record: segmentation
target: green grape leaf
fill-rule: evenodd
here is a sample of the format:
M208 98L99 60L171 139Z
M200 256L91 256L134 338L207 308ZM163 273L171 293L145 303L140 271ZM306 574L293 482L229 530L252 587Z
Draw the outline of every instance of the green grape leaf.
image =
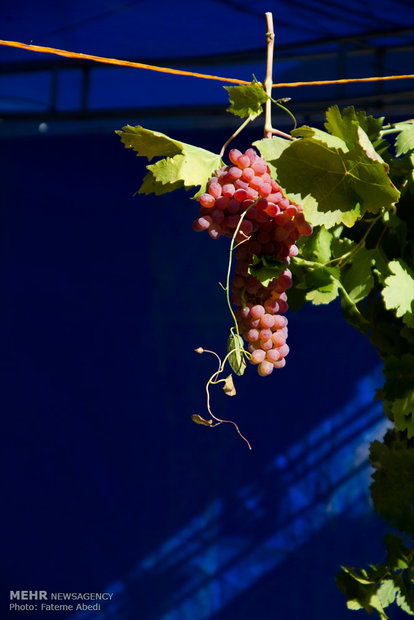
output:
M303 210L306 220L314 227L319 226L323 226L327 229L330 229L342 222L348 227L352 227L357 219L360 217L360 206L358 202L354 208L344 212L338 209L334 209L324 212L318 209L318 204L314 197L309 194L302 201Z
M362 248L353 256L351 265L344 274L342 282L351 300L356 304L370 293L374 285L374 279L372 273L372 269L375 264L375 260L377 252L375 249L369 250Z
M333 267L328 267L315 263L315 267L309 267L306 271L305 276L302 282L296 284L296 288L302 289L306 289L306 300L310 301L315 305L327 304L334 300L338 295L340 286L340 273L338 269ZM292 265L306 266L306 262L298 256L293 259Z
M357 129L359 125L358 121L352 113L348 113L354 108L346 108L342 116L338 106L334 104L334 106L329 107L326 113L326 122L324 123L325 127L330 134L339 138L344 141L346 145L353 147L357 142Z
M413 563L413 549L403 544L401 537L394 534L386 534L385 541L388 553L385 564L379 565L370 565L368 570L342 567L340 572L336 577L336 583L347 599L347 607L353 610L364 609L370 614L375 608L380 618L384 619L388 617L384 610L395 602L412 616L414 609L414 594L412 589L413 575L409 573Z
M372 142L381 139L381 132L383 127L384 117L380 117L376 118L371 115L367 115L365 111L361 110L355 112L355 110L352 106L343 110L343 115L345 116L349 114L351 116L355 115L360 127L363 129L371 141Z
M370 322L364 317L358 309L355 302L351 299L347 292L345 288L341 284L339 291L341 302L342 313L345 320L355 327L356 329L365 334L370 326Z
M306 295L306 299L312 302L313 305L319 305L328 304L332 301L338 296L340 283L332 274L323 274L326 275L326 284L321 283L318 288L308 292Z
M222 164L220 156L207 150L172 139L161 133L146 129L140 126L135 127L127 126L117 132L125 146L136 151L138 156L143 156L150 160L156 157L162 157L155 163L147 166L148 172L143 181L138 193L148 194L153 193L160 195L183 187L187 189L194 187L200 187L197 197L203 192L208 180Z
M414 615L414 596L411 583L407 584L403 577L403 575L399 575L395 580L396 584L398 585L399 589L396 600L397 605L406 613L409 615Z
M392 579L384 579L380 584L380 586L377 591L377 595L382 609L387 607L394 602L398 589Z
M323 224L327 229L342 222L350 228L358 218L366 212L378 213L382 207L388 208L399 198L399 192L391 183L383 163L371 159L359 143L347 152L337 148L329 147L314 138L302 138L291 143L274 162L278 180L286 190L298 192L303 196L311 195L317 201L317 209L313 203L304 208L305 215L312 225Z
M238 375L242 375L246 368L246 364L243 351L244 349L243 340L241 336L231 331L228 339L227 346L228 360L230 365L234 372Z
M329 133L340 138L349 146L355 146L360 139L358 135L358 128L361 128L370 141L377 140L380 136L384 118L380 118L376 119L371 116L367 116L364 111L360 111L356 112L353 106L348 107L343 110L342 115L337 105L330 107L326 113L326 120L325 127Z
M398 135L395 141L395 145L396 153L397 157L406 153L410 151L414 150L414 123L410 123L403 127L403 128Z
M339 137L323 131L319 129L307 126L302 126L296 129L291 132L294 137L310 138L314 138L322 142L328 146L342 149L345 153L349 150L344 140Z
M183 144L183 152L172 157L167 157L147 166L155 181L156 185L156 190L161 186L169 185L174 186L178 183L182 183L185 188L190 188L196 186L204 187L216 169L220 167L220 156L200 148L189 145Z
M223 87L229 92L229 99L231 104L227 111L242 118L249 118L252 120L261 114L263 110L262 105L266 102L268 98L262 86L257 82L253 82L248 85L233 86Z
M341 571L335 578L338 587L346 597L348 609L355 610L364 609L370 614L373 608L377 609L381 618L386 619L387 617L384 611L377 593L378 587L374 579L369 577L364 569L360 569L359 573L355 570L346 567L342 567Z
M376 152L390 165L395 161L392 155L389 151L390 147L390 143L386 139L380 138L376 140L371 139Z
M383 285L386 277L389 275L388 263L389 263L387 256L381 247L376 248L375 263L373 267L373 271L379 283Z
M264 255L259 258L255 255L253 255L252 260L248 268L248 273L258 279L265 287L275 278L279 277L282 272L286 270L286 264L282 259L278 259L271 256Z
M157 195L161 195L175 190L183 187L183 182L179 181L165 185L160 183L156 180L151 170L144 176L142 184L138 191L133 195L142 194L148 195L152 193Z
M345 237L336 237L334 236L331 244L332 256L334 259L339 258L347 254L355 248L355 242Z
M321 263L325 263L329 261L331 257L331 246L333 239L332 233L322 226L314 230L312 235L306 237L302 237L296 242L300 252L300 256L310 261Z
M394 260L389 263L388 267L392 274L385 279L382 294L386 308L390 310L394 310L397 317L403 317L404 322L410 327L414 327L413 310L414 312L414 273L406 263L401 259Z
M159 132L146 129L141 126L133 127L128 125L115 132L119 135L126 148L131 148L137 152L137 156L144 156L150 161L155 157L171 157L182 152L182 143L171 138Z
M253 146L255 146L259 151L261 155L267 162L271 171L271 174L275 179L277 175L275 166L274 161L278 159L282 153L290 144L290 140L276 136L271 137L273 138L266 138L253 142Z
M376 440L370 445L370 460L376 471L372 474L373 482L370 489L375 508L383 519L391 526L412 537L414 533L414 457L413 440L407 440L403 433L392 430L387 432L383 443Z
M289 308L295 312L301 309L305 304L307 300L306 297L306 291L296 286L289 290L289 299L288 297L289 304ZM298 270L292 267L292 272L294 276L295 281L297 281L299 277L299 283L302 278L298 274Z
M359 145L363 148L369 159L382 163L387 173L389 172L389 167L375 149L374 146L363 129L360 127L358 127L357 132Z

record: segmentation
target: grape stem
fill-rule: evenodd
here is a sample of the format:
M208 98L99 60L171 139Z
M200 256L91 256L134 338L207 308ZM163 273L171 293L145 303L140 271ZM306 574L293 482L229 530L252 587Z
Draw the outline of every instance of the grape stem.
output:
M252 450L250 442L247 439L240 431L238 426L236 422L229 420L221 419L215 416L212 412L210 402L210 393L209 389L210 385L214 385L219 383L225 380L218 380L218 376L223 372L225 365L229 357L233 351L230 351L226 356L222 362L220 358L214 351L203 349L203 352L209 353L215 356L219 361L219 365L217 370L213 373L209 379L206 384L207 410L210 415L212 419L216 421L216 424L212 424L209 428L214 428L219 425L223 423L227 423L232 424L235 428L240 437L247 443L249 449Z
M230 277L231 273L232 261L235 240L237 236L240 229L241 224L248 211L252 207L250 207L241 214L239 221L232 237L230 246L228 266L226 280L226 285L225 289L227 302L230 313L233 319L236 331L238 337L240 337L237 320L233 311L231 302L230 297Z
M383 128L380 132L381 137L388 134L400 132L404 129L410 126L414 123L414 119L409 119L409 120L398 123L386 125Z
M267 41L267 63L266 76L263 84L268 98L265 105L265 119L264 134L265 138L271 138L273 133L276 131L272 129L271 114L271 107L272 101L271 99L273 83L273 66L274 44L274 39L275 37L273 23L273 16L271 12L266 12L265 16L266 16L267 31L266 35Z
M225 143L222 147L222 148L219 154L219 157L222 158L224 154L225 150L230 143L247 125L252 119L251 117L248 117L242 124L230 137Z

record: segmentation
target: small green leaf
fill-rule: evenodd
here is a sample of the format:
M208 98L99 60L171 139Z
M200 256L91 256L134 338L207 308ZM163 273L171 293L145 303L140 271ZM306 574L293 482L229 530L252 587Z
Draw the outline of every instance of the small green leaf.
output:
M306 299L310 301L315 305L327 304L334 300L338 295L340 284L340 273L338 269L333 267L327 267L315 262L315 267L311 267L306 270L304 281L296 284L296 288L302 288L306 290ZM300 266L305 264L299 256L294 259L293 263Z
M336 575L335 579L338 587L346 597L348 609L355 610L364 609L371 614L373 598L375 597L376 587L375 581L367 575L367 573L363 568L358 573L357 571L346 567L342 567L341 572Z
M414 123L406 125L398 135L395 141L396 155L399 156L409 152L409 151L414 150Z
M133 195L142 194L148 195L152 193L156 195L160 195L179 189L183 187L183 182L181 181L164 185L156 180L151 170L145 175L141 186L137 192Z
M408 590L407 586L402 590L400 589L397 594L396 603L403 611L409 615L414 615L414 603L413 599L412 590Z
M163 157L158 162L147 166L148 172L138 193L148 194L153 193L158 195L173 191L181 187L190 188L199 186L200 190L196 196L203 192L209 179L222 164L220 156L207 150L172 139L165 135L139 126L135 127L127 126L121 131L117 131L126 147L134 149L139 156L145 156L150 160L154 157Z
M367 155L369 159L374 160L372 161L377 161L383 164L386 171L388 174L389 167L375 149L374 146L363 129L359 126L357 131L358 137L358 143L363 149Z
M238 375L242 375L246 368L246 364L243 351L244 349L244 345L242 337L236 333L231 331L227 344L227 353L229 354L228 359L230 365L234 372Z
M386 308L394 310L397 317L405 317L405 315L412 315L414 307L414 273L402 259L390 261L388 266L393 275L386 277L382 294ZM407 317L406 324L411 326L411 317Z
M254 255L248 269L248 273L256 278L266 287L274 278L278 278L286 269L286 264L282 259L278 259L271 256L264 255L259 258Z
M149 161L154 157L163 157L174 156L182 151L182 143L171 138L159 132L146 129L141 126L133 127L128 125L115 132L119 135L126 148L131 148L136 151L138 156L145 156Z
M354 303L357 303L368 295L374 285L374 279L372 273L373 266L375 265L375 258L377 253L376 249L370 250L363 248L352 257L352 262L343 277L342 282L349 296Z
M262 86L257 82L253 82L249 85L245 85L224 87L229 92L229 99L231 104L227 111L233 114L243 118L249 117L252 120L261 114L263 110L262 106L267 100L267 96Z
M346 108L343 112L342 116L338 106L334 104L334 106L329 107L326 113L326 120L325 127L329 133L333 136L339 137L347 145L351 148L358 142L357 131L359 124L355 114L354 107Z
M351 240L346 237L335 237L335 229L333 232L334 237L331 245L332 253L332 257L336 259L341 257L348 253L355 248L355 242Z
M319 280L317 287L307 293L306 299L312 302L313 305L329 304L338 296L340 284L339 279L339 269L322 267L319 269L314 271L312 275ZM313 286L316 284L316 279L313 284Z
M189 145L183 144L183 152L171 158L169 157L162 159L155 163L147 166L152 175L156 185L156 190L160 186L170 185L174 190L177 183L181 183L185 188L189 188L197 186L205 186L208 180L213 174L216 169L220 167L220 157L203 149Z
M297 242L300 252L300 256L307 260L321 263L325 263L329 261L331 257L331 246L333 239L332 233L322 226L313 231L313 234L307 237L301 237Z
M383 609L387 607L394 602L398 589L395 585L393 579L386 579L382 581L380 586L377 591L377 595L381 605Z
M376 118L371 115L367 115L365 111L361 110L356 112L352 105L351 107L344 109L343 114L344 116L348 115L354 116L355 114L356 119L360 126L365 132L371 141L373 142L380 139L382 127L383 127L384 117L380 117Z
M353 325L356 329L365 334L370 326L369 322L361 313L358 309L354 301L351 299L346 290L341 283L339 291L341 302L342 313L346 321Z

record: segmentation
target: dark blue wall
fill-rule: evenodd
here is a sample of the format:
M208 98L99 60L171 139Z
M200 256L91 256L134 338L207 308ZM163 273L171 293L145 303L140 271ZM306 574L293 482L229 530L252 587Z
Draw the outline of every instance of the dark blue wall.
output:
M263 380L251 367L236 383L238 394L233 400L216 391L213 402L217 416L235 419L254 447L251 453L229 424L211 431L191 423L191 413L205 414L204 382L215 367L214 359L193 353L199 345L224 353L230 319L219 283L225 277L228 243L190 230L198 207L184 191L161 197L132 197L142 178L143 164L113 136L42 136L1 142L1 256L3 384L0 394L2 405L2 552L3 610L8 608L8 590L41 589L51 592L115 592L112 605L84 617L141 620L214 617L221 620L324 619L352 617L332 579L340 563L359 564L380 561L382 526L371 513L368 495L367 445L372 437L383 431L380 405L373 405L373 385L379 381L377 356L363 337L342 321L339 305L305 309L289 316L289 356L286 368ZM212 132L182 133L175 138L217 151L227 136ZM73 617L63 613L33 612L22 617Z

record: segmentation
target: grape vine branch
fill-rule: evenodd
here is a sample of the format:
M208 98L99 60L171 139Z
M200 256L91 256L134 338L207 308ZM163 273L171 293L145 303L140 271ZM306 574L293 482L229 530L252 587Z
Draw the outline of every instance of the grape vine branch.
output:
M251 365L255 365L261 378L283 371L289 351L286 310L298 311L306 302L318 306L340 300L344 319L368 338L384 364L384 385L376 391L391 426L382 441L376 440L370 445L370 459L373 468L371 494L374 508L390 529L384 540L386 552L381 562L365 568L342 567L335 579L351 610L376 611L380 619L387 619L387 609L392 603L410 615L414 615L414 168L414 121L410 120L384 125L384 118L375 118L358 109L329 107L323 128L295 125L289 135L271 127L271 104L284 107L285 101L271 99L274 34L271 14L267 14L267 70L263 85L254 78L249 85L225 87L229 94L230 106L227 111L243 119L241 127L225 142L218 155L146 128L127 126L117 132L125 146L150 161L138 194L161 194L182 189L195 191L193 198L199 202L199 213L192 225L195 232L205 231L213 239L230 238L230 249L224 290L232 322L224 360L215 352L201 347L195 350L216 356L219 366L206 383L208 420L194 413L192 421L210 428L230 422L251 449L236 422L219 418L211 411L210 386L222 385L226 395L236 395L232 374L223 377L227 363L238 377ZM234 148L229 151L229 165L222 160L229 144L250 122L262 113L265 106L264 138L257 140L243 152Z

